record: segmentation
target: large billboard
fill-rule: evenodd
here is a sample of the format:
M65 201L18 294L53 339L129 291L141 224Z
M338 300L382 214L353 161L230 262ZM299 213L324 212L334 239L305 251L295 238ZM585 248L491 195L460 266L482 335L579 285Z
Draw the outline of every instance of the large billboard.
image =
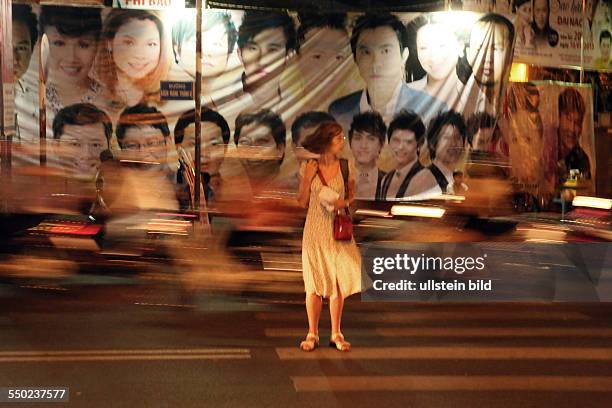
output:
M603 0L577 0L511 0L497 1L463 0L462 10L484 11L494 10L514 20L516 31L515 61L542 66L559 67L583 67L588 70L612 71L612 63L610 49L612 26L612 2Z
M512 149L502 149L478 130L497 126L517 33L515 25L501 14L464 12L373 14L313 14L205 9L202 30L202 145L201 166L208 203L247 199L271 187L297 191L300 163L313 155L300 146L324 121L340 122L347 137L343 153L353 164L357 197L364 200L432 197L449 191L455 171L463 169L470 150L483 150L512 159ZM193 180L195 101L182 99L177 89L192 91L195 78L195 11L82 8L55 6L33 7L14 19L13 41L24 40L24 69L17 72L18 90L16 101L19 128L14 165L38 161L38 61L34 28L40 29L45 86L48 165L80 179L94 179L103 161L114 158L159 164L159 171L179 187Z

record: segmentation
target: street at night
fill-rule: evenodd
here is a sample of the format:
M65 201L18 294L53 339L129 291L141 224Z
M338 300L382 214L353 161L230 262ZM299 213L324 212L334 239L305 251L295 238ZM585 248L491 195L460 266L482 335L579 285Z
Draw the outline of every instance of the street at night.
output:
M358 295L347 302L343 331L354 347L347 354L328 347L329 317L323 312L321 324L321 347L308 354L297 348L306 331L306 315L297 295L249 297L200 294L186 304L173 287L156 284L120 285L71 288L2 288L0 330L0 383L9 387L69 387L71 407L252 407L311 406L484 407L607 407L612 396L612 310L609 304L469 304L361 303Z
M292 0L0 0L0 407L155 408L345 408L611 408L612 399L612 0Z

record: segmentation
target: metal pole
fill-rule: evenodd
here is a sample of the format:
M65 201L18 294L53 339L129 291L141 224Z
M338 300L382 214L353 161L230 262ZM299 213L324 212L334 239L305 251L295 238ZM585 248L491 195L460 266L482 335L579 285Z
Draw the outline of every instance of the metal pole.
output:
M201 122L200 118L201 108L201 60L202 38L202 0L196 0L196 72L194 98L195 102L195 173L194 209L199 210L200 206L201 174L201 165L200 161L201 155Z
M582 15L583 19L582 32L580 46L581 44L580 53L580 83L584 83L584 44L585 24L588 24L586 17L586 0L582 0Z
M0 35L2 41L0 44L0 140L1 150L0 171L3 176L10 177L11 163L12 136L17 127L15 111L15 85L17 78L13 76L13 67L12 30L12 0L0 0L0 18L2 23ZM12 97L12 101L5 99L6 95ZM12 81L13 87L12 96L10 89ZM14 121L11 126L10 117L11 115ZM10 107L5 103L12 104L12 114ZM7 124L5 118L9 119Z
M46 166L47 161L46 146L46 79L46 70L47 60L43 61L43 57L45 53L44 48L48 47L48 37L44 33L40 36L39 47L39 63L38 67L39 79L39 155L40 166Z

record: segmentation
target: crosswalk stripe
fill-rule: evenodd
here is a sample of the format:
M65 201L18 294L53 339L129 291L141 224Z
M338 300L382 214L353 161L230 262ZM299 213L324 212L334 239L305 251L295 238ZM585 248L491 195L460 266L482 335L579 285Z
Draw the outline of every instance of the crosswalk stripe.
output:
M341 353L334 349L324 347L310 353L303 352L297 347L280 347L275 349L280 360L307 360L330 359L407 359L422 360L426 359L437 360L443 359L460 360L513 360L517 359L538 360L596 360L603 361L612 360L612 348L558 347L470 347L459 346L429 347L354 347L349 353Z
M157 361L180 360L218 360L237 359L235 360L251 359L250 354L191 354L187 355L104 355L96 356L92 355L70 356L26 356L0 357L0 363L31 362L76 362L99 361Z
M422 311L388 312L384 313L376 312L358 312L360 322L383 322L387 323L398 322L406 322L438 320L470 321L477 320L493 320L497 321L512 320L587 320L591 318L583 313L575 312L567 312L513 311L503 312L491 310L492 311L471 311L464 313L441 311ZM266 321L278 321L297 320L306 321L306 311L292 311L294 312L273 313L269 312L259 313L256 314L256 319Z
M452 328L446 327L444 328L377 328L376 333L381 336L390 337L494 337L596 337L612 337L612 329L606 328L577 328L525 327L506 327L502 328L494 327L470 328Z
M251 350L243 348L199 348L195 349L131 349L99 350L94 349L86 350L26 350L0 351L0 358L5 357L20 357L37 356L41 357L64 356L86 356L84 355L101 356L134 355L190 355L213 354L249 354Z
M326 392L354 391L358 392L369 391L551 391L608 392L612 389L612 377L600 376L573 376L569 377L553 376L325 376L291 376L296 392Z
M344 330L346 335L351 336L409 337L448 337L452 338L463 337L543 337L547 338L562 337L582 338L586 337L603 338L612 337L612 328L569 328L547 327L477 327L473 328L457 327L420 327L400 328L381 328ZM306 328L265 328L265 337L276 338L305 336Z

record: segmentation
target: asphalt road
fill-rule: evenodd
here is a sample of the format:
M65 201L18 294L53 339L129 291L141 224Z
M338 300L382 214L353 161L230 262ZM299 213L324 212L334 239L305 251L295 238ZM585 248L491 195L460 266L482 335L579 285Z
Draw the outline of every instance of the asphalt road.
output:
M344 354L324 346L309 354L296 348L307 329L303 305L289 296L260 299L201 294L187 304L175 290L159 283L121 286L26 288L0 287L0 387L70 387L70 403L39 404L15 403L1 406L131 407L456 407L610 407L612 396L612 304L458 304L362 303L357 296L348 301L344 318L344 331L354 350ZM329 319L325 311L321 324L322 344L329 337Z

